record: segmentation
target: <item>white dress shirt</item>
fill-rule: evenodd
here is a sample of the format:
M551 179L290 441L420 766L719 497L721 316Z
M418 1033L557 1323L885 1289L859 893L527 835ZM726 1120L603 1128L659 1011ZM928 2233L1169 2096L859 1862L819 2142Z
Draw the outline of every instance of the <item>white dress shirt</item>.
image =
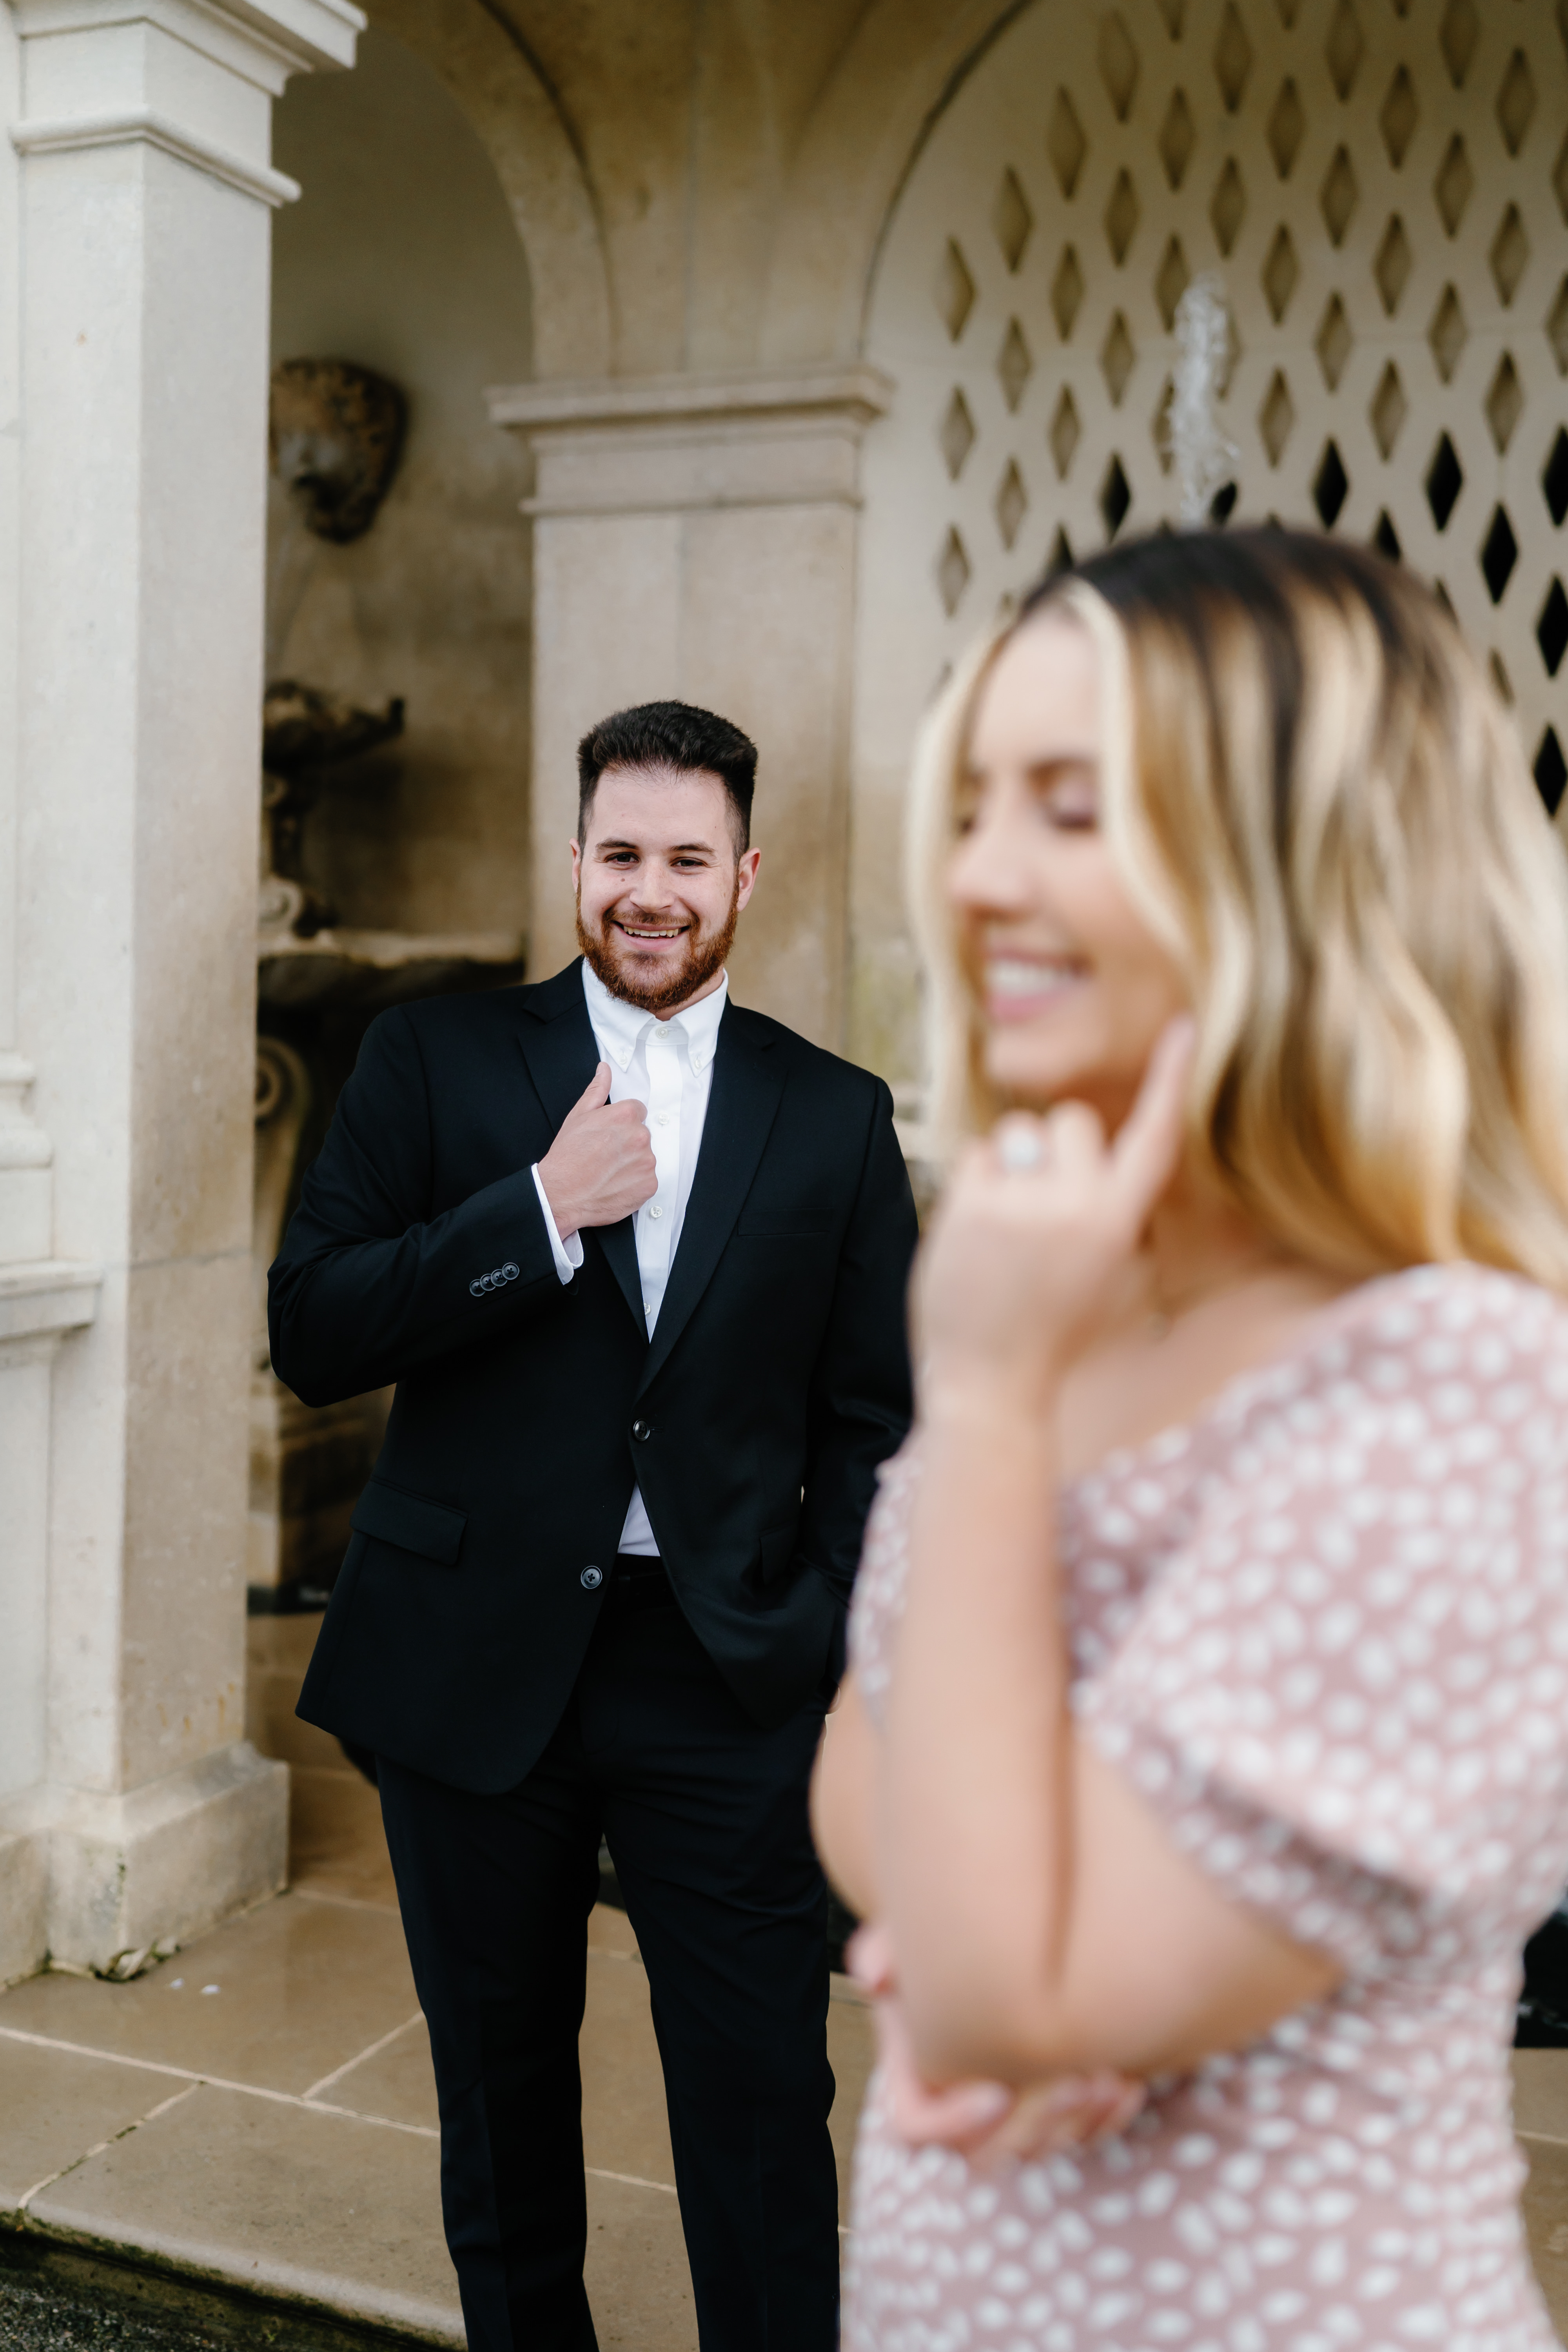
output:
M653 1332L679 1239L701 1144L718 1033L727 1003L727 973L714 991L695 1004L662 1020L613 995L584 961L581 970L589 1018L601 1055L610 1065L610 1102L631 1098L645 1104L656 1167L657 1189L635 1216L634 1228L644 1307L649 1334ZM560 1280L568 1284L584 1261L583 1243L578 1233L562 1242L536 1164L531 1169ZM658 1549L640 1492L635 1487L617 1548L620 1552L657 1557Z

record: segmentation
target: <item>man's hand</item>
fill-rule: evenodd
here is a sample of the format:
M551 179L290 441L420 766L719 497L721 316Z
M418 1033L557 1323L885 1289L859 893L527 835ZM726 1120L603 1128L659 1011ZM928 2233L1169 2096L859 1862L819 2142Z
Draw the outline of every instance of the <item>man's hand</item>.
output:
M614 1224L640 1207L657 1191L657 1171L644 1104L632 1099L610 1104L610 1065L602 1061L584 1095L565 1118L548 1153L539 1163L539 1174L559 1234L563 1241L580 1228Z

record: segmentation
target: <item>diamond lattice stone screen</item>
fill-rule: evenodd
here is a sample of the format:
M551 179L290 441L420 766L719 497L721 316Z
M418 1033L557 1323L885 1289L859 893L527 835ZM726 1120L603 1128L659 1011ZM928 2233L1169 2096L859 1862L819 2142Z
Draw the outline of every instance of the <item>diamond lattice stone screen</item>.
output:
M1053 558L1175 519L1176 491L1163 442L1176 302L1200 269L1221 274L1237 331L1235 362L1219 415L1240 456L1221 510L1240 521L1277 517L1370 541L1438 584L1510 705L1548 802L1563 794L1568 725L1568 11L1542 0L1117 0L1112 7L1034 6L996 42L933 128L891 221L872 293L867 353L899 383L895 411L868 439L858 676L858 800L874 824L892 819L918 712L962 646ZM860 847L858 913L863 1045L888 1064L907 1057L908 1023L887 992L910 984L892 892L868 877Z

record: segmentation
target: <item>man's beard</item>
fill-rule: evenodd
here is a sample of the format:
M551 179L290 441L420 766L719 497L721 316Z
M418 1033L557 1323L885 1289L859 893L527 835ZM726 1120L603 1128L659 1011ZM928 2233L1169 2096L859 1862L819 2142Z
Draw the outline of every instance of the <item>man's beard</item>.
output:
M739 870L728 913L722 924L712 931L686 933L684 958L672 969L659 968L659 977L644 980L638 976L629 942L619 942L612 915L604 917L599 936L594 938L584 923L579 891L576 919L577 942L589 966L610 993L652 1014L671 1012L704 987L722 970L733 942L738 923ZM617 944L631 964L624 968L616 952Z

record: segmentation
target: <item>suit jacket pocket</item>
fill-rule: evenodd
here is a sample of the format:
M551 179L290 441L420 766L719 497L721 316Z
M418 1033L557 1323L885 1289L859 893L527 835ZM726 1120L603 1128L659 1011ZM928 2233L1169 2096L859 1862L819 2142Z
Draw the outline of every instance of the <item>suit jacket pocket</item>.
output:
M444 1565L456 1565L466 1528L468 1514L374 1478L364 1489L352 1515L351 1525L357 1531Z
M791 1567L795 1545L795 1528L790 1528L763 1530L760 1536L757 1571L759 1584L765 1587L781 1580Z

